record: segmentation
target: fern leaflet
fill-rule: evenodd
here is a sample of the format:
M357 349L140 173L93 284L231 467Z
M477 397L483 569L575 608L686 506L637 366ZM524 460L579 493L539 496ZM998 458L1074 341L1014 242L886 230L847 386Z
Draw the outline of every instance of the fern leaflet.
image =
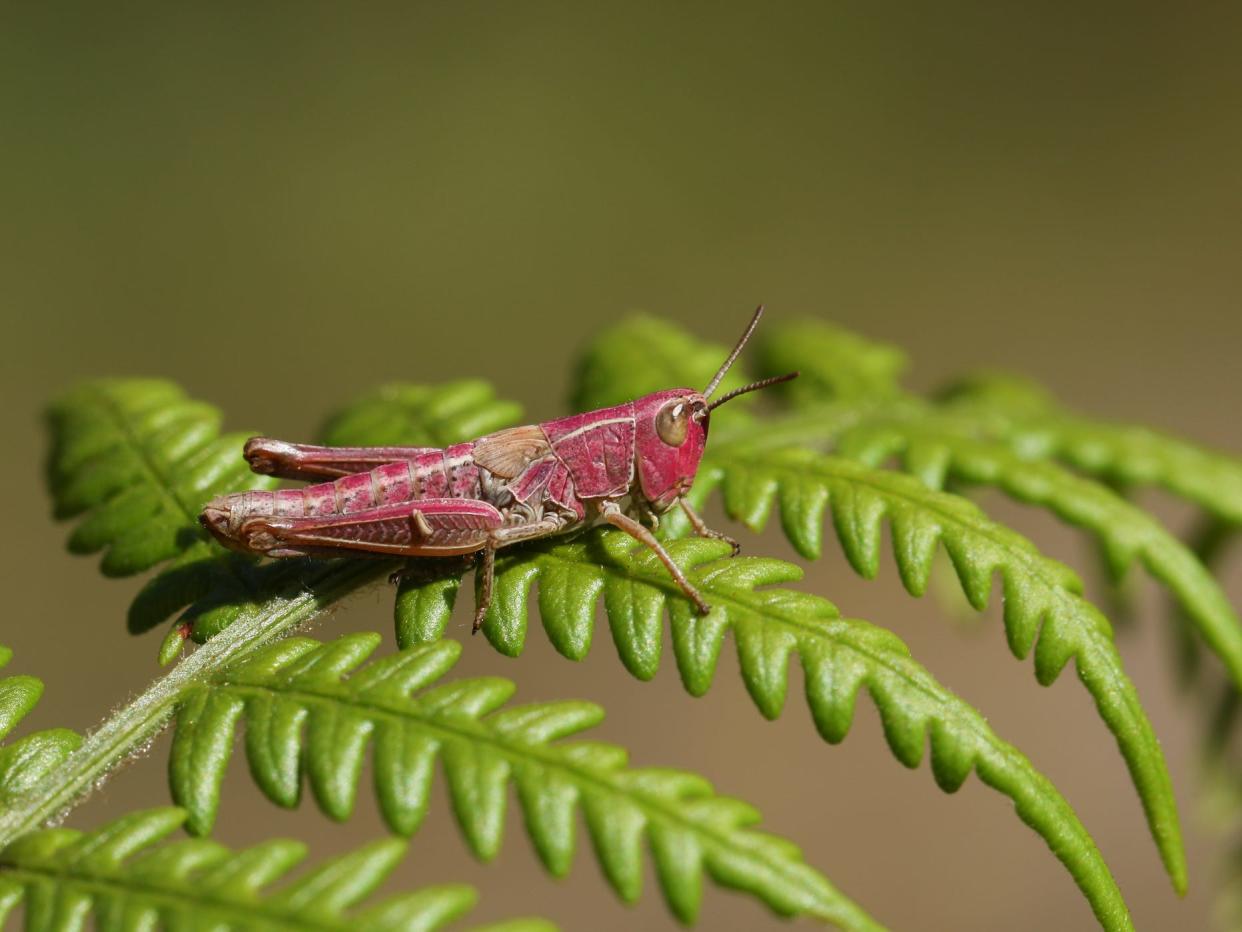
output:
M458 660L461 645L447 640L364 664L380 639L363 633L325 644L299 637L263 648L188 694L179 709L170 767L174 798L190 811L190 828L205 833L213 823L237 723L244 718L249 768L268 798L284 806L297 805L304 775L320 807L336 820L351 814L368 744L374 743L375 790L385 822L399 834L414 833L425 815L436 758L442 760L456 818L473 852L485 861L495 857L501 845L508 782L515 782L529 834L544 865L557 877L568 872L575 849L574 810L581 803L592 842L610 884L627 903L640 896L644 836L650 844L661 888L672 911L688 923L698 914L703 871L723 885L752 893L781 914L811 914L851 929L874 929L874 922L803 861L796 848L784 840L749 830L759 814L739 801L715 795L704 779L674 770L628 770L623 749L594 742L552 743L600 722L604 712L592 703L564 702L502 708L515 690L511 681L493 678L435 684Z
M212 406L187 398L178 386L161 380L113 379L84 383L57 401L47 412L53 440L47 471L56 515L62 519L87 513L69 538L69 549L80 554L105 550L100 566L106 575L123 576L141 572L172 558L173 568L150 581L130 608L130 630L146 630L182 606L213 591L253 592L249 561L209 541L196 523L199 508L212 495L241 489L271 487L272 480L251 474L237 452L247 433L219 435L220 413Z
M59 766L81 744L81 737L71 730L58 728L34 732L7 744L0 744L0 810L36 785ZM33 676L19 675L0 678L0 742L10 733L38 703L43 691L43 683ZM9 664L13 651L0 644L0 670Z
M72 932L93 927L105 930L243 930L340 930L344 932L384 932L437 929L468 912L477 896L469 886L439 886L393 897L361 911L352 909L372 894L393 870L404 853L404 843L394 839L379 841L327 862L275 891L264 889L286 877L307 856L304 845L290 840L273 840L236 852L209 840L189 839L156 846L180 827L186 815L181 810L169 808L132 813L89 833L52 828L23 836L0 851L0 922L24 902L27 932ZM550 924L535 919L503 924L506 932L548 932Z
M1171 615L1174 652L1179 685L1184 689L1193 686L1205 687L1209 681L1216 688L1215 677L1210 677L1204 683L1203 642L1196 637L1194 623L1180 606L1174 606ZM1189 546L1200 562L1214 574L1220 571L1230 551L1239 541L1239 531L1242 527L1205 515L1196 523L1187 536ZM1242 695L1233 682L1218 684L1226 694Z

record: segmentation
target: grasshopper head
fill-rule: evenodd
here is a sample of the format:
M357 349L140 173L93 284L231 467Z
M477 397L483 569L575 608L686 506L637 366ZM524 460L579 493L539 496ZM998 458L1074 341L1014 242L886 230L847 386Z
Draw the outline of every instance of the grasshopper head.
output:
M635 401L637 489L657 514L666 511L691 488L705 448L711 410L740 395L795 378L798 372L762 379L729 392L713 401L708 400L741 352L762 316L764 308L759 306L742 336L703 392L687 389L672 389L647 395Z
M643 497L658 514L665 511L692 487L706 443L709 419L709 408L705 396L692 389L673 389L647 395L634 401L635 419L636 469L639 488Z

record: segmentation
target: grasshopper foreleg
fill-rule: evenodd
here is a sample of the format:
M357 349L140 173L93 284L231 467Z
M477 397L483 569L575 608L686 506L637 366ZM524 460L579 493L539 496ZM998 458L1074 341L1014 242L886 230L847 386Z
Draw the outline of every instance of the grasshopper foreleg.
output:
M610 524L622 530L652 550L665 566L685 595L694 603L700 614L706 614L711 611L709 605L649 529L620 510L615 502L605 501L601 507L601 515Z
M741 549L740 544L732 537L724 533L713 529L706 525L702 518L692 507L685 498L680 498L679 504L689 521L696 535L706 538L720 540L730 545L732 551L730 556L737 556Z

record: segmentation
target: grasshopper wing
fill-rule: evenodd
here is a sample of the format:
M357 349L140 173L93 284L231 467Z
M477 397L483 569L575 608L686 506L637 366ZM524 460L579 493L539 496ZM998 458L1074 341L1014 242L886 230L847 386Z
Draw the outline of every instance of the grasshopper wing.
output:
M437 448L411 447L336 447L296 444L264 437L255 437L246 442L243 454L254 472L289 479L311 479L334 478L368 471L384 464L413 459L424 454L436 452Z
M502 478L511 479L519 475L530 463L552 455L552 448L542 428L537 425L525 425L496 432L474 442L472 452L475 464Z

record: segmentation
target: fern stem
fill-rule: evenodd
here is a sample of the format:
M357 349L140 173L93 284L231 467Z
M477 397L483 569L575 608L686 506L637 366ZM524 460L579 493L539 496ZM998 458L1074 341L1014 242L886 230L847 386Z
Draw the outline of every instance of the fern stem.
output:
M201 684L217 669L306 621L333 602L378 577L389 565L362 561L341 561L327 565L312 587L288 598L274 598L239 618L99 726L36 791L13 801L0 815L0 848L21 836L61 817L130 755L156 736L168 722L173 708L189 689Z

